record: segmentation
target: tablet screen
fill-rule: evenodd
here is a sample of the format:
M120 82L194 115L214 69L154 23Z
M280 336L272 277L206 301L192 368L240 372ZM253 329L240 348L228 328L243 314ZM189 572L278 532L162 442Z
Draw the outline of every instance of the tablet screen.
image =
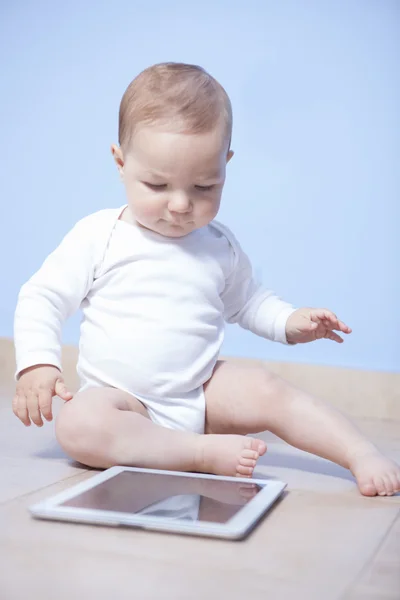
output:
M155 518L185 521L204 521L216 523L226 523L246 504L263 489L249 480L248 483L198 478L191 476L180 476L154 473L145 473L130 471L123 471L92 488L64 502L60 506L145 515Z

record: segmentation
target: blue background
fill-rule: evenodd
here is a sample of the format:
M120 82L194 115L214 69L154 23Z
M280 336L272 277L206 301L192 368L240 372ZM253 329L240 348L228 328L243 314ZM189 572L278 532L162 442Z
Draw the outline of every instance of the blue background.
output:
M232 326L228 328L224 351L230 354L373 369L400 371L399 201L400 197L400 69L400 4L395 0L297 1L133 1L37 2L2 3L0 10L1 95L0 128L1 267L0 336L11 336L16 297L20 287L78 219L99 209L124 204L124 194L108 148L117 138L118 104L127 85L138 72L153 63L169 60L201 64L220 80L232 98L234 113L233 159L230 163L220 218L232 228L253 261L257 276L295 305L329 306L355 330L342 346L326 341L289 348L268 342ZM78 315L66 324L64 341L78 342Z

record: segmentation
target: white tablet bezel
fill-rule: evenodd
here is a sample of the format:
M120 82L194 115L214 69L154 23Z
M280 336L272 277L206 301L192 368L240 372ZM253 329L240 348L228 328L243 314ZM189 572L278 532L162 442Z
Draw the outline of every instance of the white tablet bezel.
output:
M253 479L161 470L145 469L133 467L114 466L48 499L29 507L31 514L36 518L58 520L99 525L118 526L125 526L151 530L230 539L241 539L253 528L256 523L276 501L286 487L286 483L272 479ZM221 480L256 484L263 488L260 492L226 523L219 524L205 521L190 523L169 518L160 519L145 515L132 514L119 512L62 506L60 504L80 494L115 476L124 471L133 471L137 472Z

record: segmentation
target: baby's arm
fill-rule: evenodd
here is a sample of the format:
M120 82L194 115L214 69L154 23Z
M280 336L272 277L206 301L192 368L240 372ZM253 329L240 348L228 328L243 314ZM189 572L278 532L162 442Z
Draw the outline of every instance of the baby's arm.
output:
M229 323L237 323L243 328L251 331L257 335L277 342L288 343L286 335L286 324L289 318L296 310L291 304L282 300L274 291L267 289L254 279L251 262L240 246L238 242L229 229L223 227L223 232L227 237L231 247L231 269L226 281L226 285L221 298L224 304L224 318Z
M260 283L256 282L253 276L251 263L230 231L226 230L227 236L231 244L233 255L233 265L222 297L225 308L225 319L230 323L237 323L242 327L251 331L257 335L271 340L289 344L305 343L324 338L340 343L344 340L334 330L347 334L351 333L351 329L344 323L330 310L317 308L305 308L297 309L277 296L274 292L263 287Z
M45 261L40 269L23 285L19 294L14 321L14 334L17 368L16 377L18 381L16 394L12 404L14 412L26 426L30 424L30 417L37 426L42 424L41 414L50 421L51 417L51 399L57 393L66 400L72 397L65 388L61 374L61 331L64 320L78 309L83 299L87 294L93 280L94 266L93 245L88 237L87 219L83 219L67 234L59 246Z

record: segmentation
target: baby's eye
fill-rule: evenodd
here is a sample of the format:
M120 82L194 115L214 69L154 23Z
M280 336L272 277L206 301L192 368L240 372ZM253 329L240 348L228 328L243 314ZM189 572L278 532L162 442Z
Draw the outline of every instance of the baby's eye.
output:
M143 182L145 186L153 190L158 191L165 189L167 187L166 184L154 184L147 182Z
M209 190L213 189L214 185L203 186L197 185L194 187L200 191L211 191Z

